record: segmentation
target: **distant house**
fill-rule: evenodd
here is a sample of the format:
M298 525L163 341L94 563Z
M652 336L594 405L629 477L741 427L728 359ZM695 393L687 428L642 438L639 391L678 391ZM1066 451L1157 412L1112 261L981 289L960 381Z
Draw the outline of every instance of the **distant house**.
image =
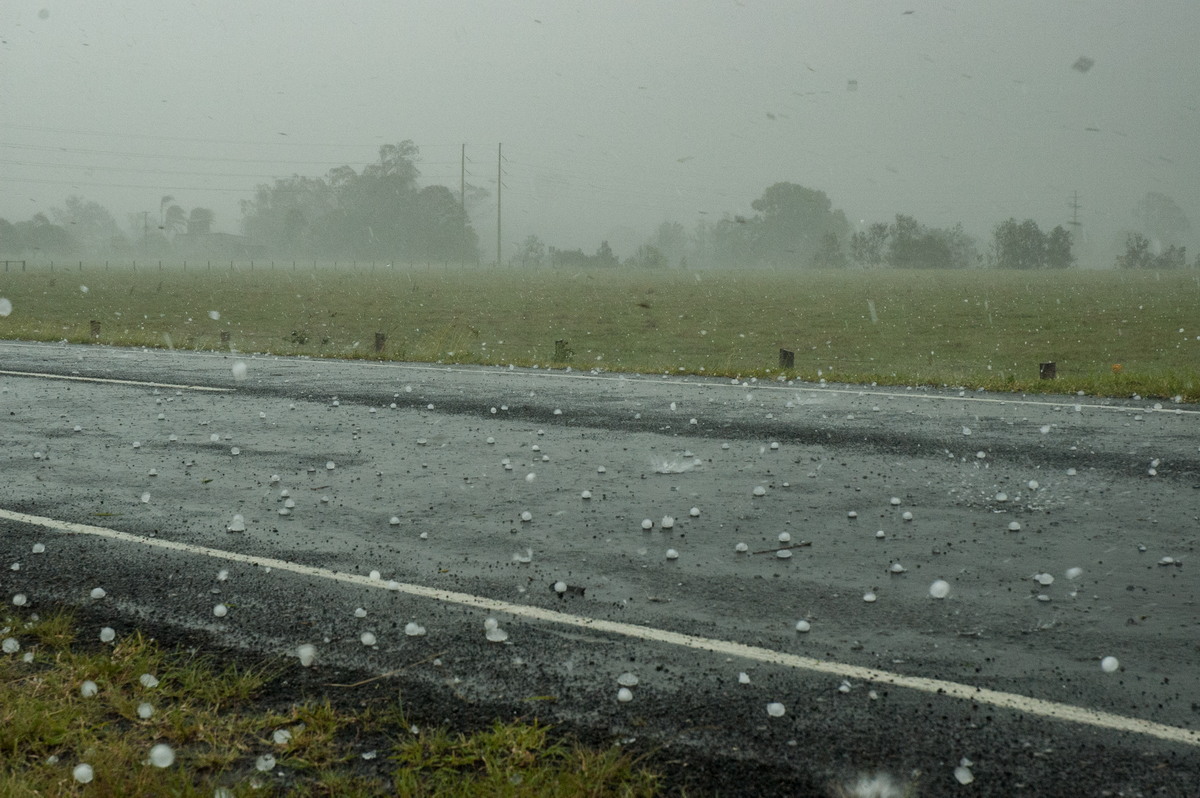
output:
M187 259L208 259L249 260L266 257L266 246L254 243L246 236L208 231L181 233L175 235L173 242L176 253L179 257Z

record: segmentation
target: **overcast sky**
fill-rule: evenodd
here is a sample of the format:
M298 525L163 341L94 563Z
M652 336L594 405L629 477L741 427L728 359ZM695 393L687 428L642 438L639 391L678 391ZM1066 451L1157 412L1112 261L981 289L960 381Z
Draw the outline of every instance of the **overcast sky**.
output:
M1072 192L1078 191L1084 231L1107 241L1129 223L1133 206L1149 190L1171 195L1200 229L1200 1L1008 0L1001 2L567 2L435 2L276 0L245 2L63 2L7 0L0 7L0 216L17 222L76 193L110 207L123 226L129 213L157 211L163 194L185 207L212 207L220 230L239 232L239 205L258 183L295 173L317 176L342 163L361 169L382 144L411 139L420 147L422 182L458 187L460 146L467 143L469 182L489 189L493 200L476 218L484 259L494 258L497 143L503 142L505 248L534 232L551 245L593 252L603 237L625 255L666 219L686 225L742 212L769 184L787 180L825 191L854 223L890 220L899 211L935 227L961 223L982 239L1002 219L1032 217L1046 228L1070 220ZM1082 55L1095 61L1087 72L1071 68Z

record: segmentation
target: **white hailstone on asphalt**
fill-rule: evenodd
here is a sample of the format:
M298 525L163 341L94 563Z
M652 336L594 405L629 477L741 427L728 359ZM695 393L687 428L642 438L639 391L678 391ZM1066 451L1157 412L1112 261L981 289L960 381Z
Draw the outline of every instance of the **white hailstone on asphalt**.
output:
M768 715L772 717L782 717L786 711L784 705L779 702L772 702L767 705L766 710Z
M178 436L174 434L172 434L168 436L168 441L171 442L177 442L178 440Z
M780 549L776 551L776 557L779 559L788 559L793 556L793 552L789 549Z
M778 534L777 538L779 542L784 543L790 542L791 538L791 534L785 531Z
M780 444L777 442L771 442L770 445L770 449L774 450L778 450L780 448Z
M228 581L229 573L227 569L222 569L218 572L216 577L218 581Z
M424 446L427 445L428 441L426 438L419 438L416 440L416 444L420 446Z
M272 737L274 743L278 745L287 745L293 738L293 734L290 730L284 729L278 729L273 732Z
M98 587L93 589L90 593L90 597L94 600L98 600L103 599L107 595L105 589Z
M1040 487L1038 481L1035 480L1031 480L1026 484L1030 490L1036 490Z
M73 768L72 775L75 781L82 784L86 784L92 782L94 778L94 771L92 766L86 763L82 763Z
M104 643L110 643L115 639L116 635L115 630L111 627L106 627L101 628L99 635L99 639Z
M699 517L700 511L698 507L692 507L689 511L689 515L692 517Z
M987 453L982 450L978 450L975 455L977 459L986 459Z
M247 375L247 365L243 360L238 360L232 364L231 371L233 377L237 380L244 380Z
M588 490L584 490L581 494L581 498L586 500L592 498L592 493Z
M81 425L75 425L73 429L74 432L80 432L83 430L82 429Z
M331 497L327 495L323 495L320 499L320 503L326 504L330 502L331 501Z
M1066 474L1069 476L1073 476L1077 475L1077 471L1076 469L1072 467L1067 469Z
M1176 564L1177 560L1173 557L1169 556L1163 556L1158 562L1159 565L1164 566L1168 566Z
M157 477L158 473L156 469L152 468L148 471L148 476L153 477Z
M998 502L1005 502L1009 499L1007 493L1000 491L995 494L994 500Z
M647 518L641 522L641 528L644 530L649 530L653 528L654 524L651 519Z
M532 562L532 548L527 548L524 553L518 552L513 554L512 557L513 561L518 563L525 564Z
M689 419L689 425L698 425L698 420L694 417Z
M363 618L367 616L367 609L359 607L354 610L354 616L357 618Z
M93 697L98 694L98 687L97 683L91 680L86 680L81 684L80 691L81 695L86 698Z
M381 579L381 572L377 570L371 570L369 574L369 579L376 581Z
M1051 430L1051 425L1042 425L1040 429L1041 434L1048 434Z
M532 519L532 513L529 511L523 511L520 517L522 522L530 522Z
M166 418L164 413L159 413L156 418L158 420L165 420L165 417Z
M153 689L159 685L159 680L153 675L149 673L144 673L139 677L139 681L142 686L148 689Z
M602 473L600 474L606 473L606 467L604 466L598 466L597 469L597 473Z
M525 481L530 484L536 480L536 473L530 472L525 475Z
M1020 523L1016 521L1013 521L1008 524L1008 531L1020 531L1022 527Z
M316 647L311 644L303 644L297 647L297 655L303 667L308 667L312 665L315 659L316 653Z
M1051 597L1046 594L1038 594L1035 599L1040 602L1051 602Z
M739 684L749 684L751 680L749 675L745 672L739 672L738 678Z
M666 552L666 558L669 560L673 560L678 559L679 553L675 548L669 548Z
M270 754L265 754L258 757L255 762L256 769L261 772L267 772L271 771L275 768L276 762L275 757Z
M859 516L858 515L856 511L851 510L847 512L847 517L851 519L855 519Z
M554 585L554 589L557 594L561 595L565 594L567 588L567 584L563 581L556 581Z
M913 514L909 511L905 511L901 516L904 521L913 521Z
M961 431L964 436L968 436L971 435L971 430L969 427L963 426L961 429Z
M1115 657L1111 656L1107 656L1102 659L1100 664L1102 670L1107 673L1111 673L1117 671L1120 666L1119 660Z
M238 447L232 447L230 451L231 456L236 456L240 455L240 448Z
M400 524L400 520L398 516L392 516L389 520L389 525L395 526Z
M876 593L868 591L863 596L863 601L867 603L874 603L877 599Z
M152 747L150 751L150 763L159 768L166 768L171 766L175 760L175 754L172 748L168 744L160 743Z
M795 631L802 633L808 633L811 629L811 625L809 621L804 619L798 620L795 625Z
M152 704L148 702L140 702L136 710L139 718L145 720L151 718L153 715L155 710Z
M557 416L562 415L562 410L558 408L557 408L553 411L553 415Z
M6 637L0 645L0 649L6 654L13 654L20 650L20 645L19 641L11 637Z
M623 703L631 702L633 698L633 692L626 687L622 687L618 689L617 698L618 702Z
M40 554L45 552L45 548L44 544L39 542L34 544L32 548L32 554Z
M492 445L490 444L495 444L495 438L492 436L488 436L486 439L486 443Z
M765 496L766 492L766 488L763 486L755 486L752 492L755 497L760 497Z
M876 539L883 539L887 536L884 530L878 530L875 534Z
M337 467L333 460L326 462L325 468L328 470L333 470Z
M150 492L145 492L141 495L140 499L142 503L149 503L151 496Z
M13 596L12 600L13 606L25 606L27 602L27 597L23 594L18 593Z
M497 627L486 629L485 636L489 642L500 643L507 641L509 636L507 632L498 626Z
M929 594L932 598L939 599L946 598L950 592L950 586L948 582L944 580L938 579L931 584L929 590Z
M213 606L213 614L215 617L222 618L228 614L228 608L224 603L219 603Z
M1072 580L1076 579L1083 574L1083 569L1079 567L1070 567L1065 573L1066 578Z
M414 622L410 622L406 624L404 631L406 635L412 637L423 636L427 633L425 627Z
M10 570L14 571L18 571L21 569L21 565L19 562L15 562L10 565Z
M1054 576L1048 573L1043 572L1034 575L1033 578L1037 583L1043 586L1048 586L1054 583Z
M361 643L365 646L374 646L377 642L376 636L370 632L363 632L360 636Z
M748 550L748 546L745 542L740 542L735 545L735 551L738 553L746 553Z
M619 675L617 680L618 684L624 687L633 687L639 685L639 680L637 676L631 672L624 672Z
M428 532L421 532L418 537L422 540L427 540L429 536Z
M838 685L838 692L845 694L849 693L852 689L851 685L848 681L844 680Z
M134 441L132 444L132 448L137 449L138 449L142 446L140 441Z
M974 777L970 768L961 764L954 769L954 778L962 785L969 785L974 781Z
M211 443L216 443L220 441L220 435L217 433L211 433L209 439Z
M903 565L898 562L893 562L889 568L889 572L893 574L901 574L906 572L907 570Z
M661 527L664 529L668 529L673 528L675 519L671 516L664 516L661 521Z
M897 506L901 504L901 499L898 497L892 497L890 500L890 504L893 506Z

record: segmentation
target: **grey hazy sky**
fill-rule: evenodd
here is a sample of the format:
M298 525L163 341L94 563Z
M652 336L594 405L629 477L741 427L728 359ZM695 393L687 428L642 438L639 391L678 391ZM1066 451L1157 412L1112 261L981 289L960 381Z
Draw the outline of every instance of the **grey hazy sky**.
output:
M494 204L476 219L484 256L493 258L496 143L504 142L506 249L530 232L552 245L593 250L604 237L623 255L666 219L686 224L741 212L771 183L786 180L824 190L852 221L886 221L900 211L936 227L960 222L981 239L1004 217L1033 218L1046 227L1068 221L1070 194L1078 190L1085 230L1106 242L1129 221L1132 207L1149 190L1169 194L1200 228L1200 1L1008 0L1001 2L584 2L521 0L517 2L256 0L252 2L65 2L6 0L0 8L0 215L15 222L77 193L107 205L124 225L128 213L157 210L161 196L215 209L218 229L238 231L239 203L260 182L295 173L317 176L340 163L362 168L381 144L411 139L421 148L422 182L458 186L460 144L467 143L469 181L492 190ZM1086 74L1071 68L1081 55L1095 60Z

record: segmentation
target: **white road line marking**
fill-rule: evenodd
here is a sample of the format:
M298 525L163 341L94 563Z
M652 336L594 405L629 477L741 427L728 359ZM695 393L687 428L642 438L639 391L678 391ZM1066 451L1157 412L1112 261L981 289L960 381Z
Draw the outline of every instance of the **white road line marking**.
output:
M484 597L413 584L393 582L275 559L156 538L148 538L102 527L63 521L1 509L0 518L68 533L90 535L125 542L264 567L376 589L382 589L528 619L576 627L762 662L769 664L932 693L1044 717L1050 719L1154 737L1167 741L1200 747L1200 732L1150 721L938 679L910 676L886 671L801 656L748 645L626 623L602 620Z
M76 381L163 388L170 388L186 390L213 392L234 392L232 388L153 382L111 378L87 377L75 375L66 375L47 373L0 370L0 375Z

